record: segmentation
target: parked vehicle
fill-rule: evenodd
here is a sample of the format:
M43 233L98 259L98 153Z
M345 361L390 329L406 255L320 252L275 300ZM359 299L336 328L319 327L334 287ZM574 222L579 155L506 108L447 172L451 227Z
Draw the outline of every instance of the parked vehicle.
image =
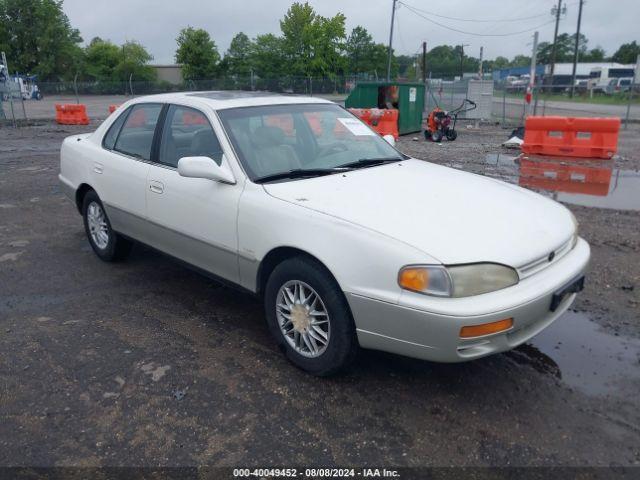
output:
M15 79L20 84L20 90L22 98L25 100L31 99L40 100L43 98L42 94L40 91L36 82L37 76L20 76Z
M634 67L595 67L590 71L589 88L595 93L607 93L607 88L609 87L611 80L621 78L629 78L634 76Z
M8 91L3 94L3 99L7 100L9 96L9 92L12 92L13 96L18 98L22 97L22 99L26 100L30 99L41 100L43 97L36 83L36 76L7 76L5 68L3 72L3 65L0 65L0 82L6 85Z
M611 95L616 93L627 92L631 87L633 83L633 77L628 78L617 78L611 79L604 93Z
M588 80L586 79L578 79L575 81L574 92L576 94L583 94L587 92L588 90ZM571 87L567 87L566 86L565 91L567 93L571 92Z
M460 362L515 348L552 323L570 306L582 285L590 253L588 244L578 236L576 218L561 204L517 186L408 157L394 149L392 136L384 139L343 108L325 100L251 92L208 92L169 94L136 98L122 105L93 132L66 137L61 148L60 184L82 215L88 240L97 257L108 262L124 259L135 239L263 298L266 320L277 343L296 366L318 375L328 375L347 365L361 346L439 362Z

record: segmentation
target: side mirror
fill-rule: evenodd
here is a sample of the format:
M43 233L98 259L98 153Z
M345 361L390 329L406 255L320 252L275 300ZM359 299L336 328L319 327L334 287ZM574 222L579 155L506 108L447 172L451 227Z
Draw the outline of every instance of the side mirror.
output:
M235 184L236 180L231 172L217 163L209 157L203 156L195 156L191 157L183 157L178 162L178 173L184 177L209 179L215 181L230 184Z
M385 135L384 134L383 138L386 142L392 146L395 146L396 143L395 138L393 135L389 134Z

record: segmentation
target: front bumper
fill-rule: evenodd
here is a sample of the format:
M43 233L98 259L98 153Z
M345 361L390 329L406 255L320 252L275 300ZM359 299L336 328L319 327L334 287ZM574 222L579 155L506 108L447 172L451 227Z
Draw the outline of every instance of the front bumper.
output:
M422 359L443 362L461 362L508 350L522 344L548 326L565 312L576 297L575 292L568 295L551 311L553 293L584 273L590 256L589 245L580 238L574 249L554 264L511 287L497 292L459 299L429 297L404 291L398 305L350 293L346 293L356 325L359 343L362 347L385 351ZM467 339L460 338L461 327L498 321L506 318L513 318L513 328L504 332Z

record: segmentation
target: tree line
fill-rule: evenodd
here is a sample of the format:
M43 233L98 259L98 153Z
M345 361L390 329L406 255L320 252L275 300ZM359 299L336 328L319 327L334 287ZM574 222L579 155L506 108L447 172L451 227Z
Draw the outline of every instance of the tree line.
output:
M227 76L273 78L287 76L320 77L355 76L385 78L387 66L387 46L375 41L364 26L357 26L348 33L345 26L346 18L341 12L331 17L320 16L307 2L292 4L280 22L280 34L266 33L250 39L243 31L235 35L227 51L221 54L215 42L206 30L192 27L182 28L177 37L176 62L183 65L183 77L187 80L200 80ZM94 38L84 46L80 32L72 26L64 12L62 0L0 0L0 49L7 53L12 73L35 74L43 81L81 80L86 81L126 81L132 76L137 81L155 80L155 70L148 64L154 57L136 40L117 45L106 39ZM441 45L430 49L426 56L427 71L435 76L450 77L461 73L479 71L479 59L469 55L459 46ZM613 61L623 63L635 63L640 47L635 41L621 45L609 58L601 47L589 48L587 38L581 33L579 44L579 61ZM422 73L422 55L392 55L392 75L410 79L420 78ZM482 62L484 71L513 66L529 66L531 59L525 55L518 55L511 59L502 56ZM559 35L556 44L556 62L572 61L575 35L564 33ZM543 41L538 48L538 64L550 63L553 44Z

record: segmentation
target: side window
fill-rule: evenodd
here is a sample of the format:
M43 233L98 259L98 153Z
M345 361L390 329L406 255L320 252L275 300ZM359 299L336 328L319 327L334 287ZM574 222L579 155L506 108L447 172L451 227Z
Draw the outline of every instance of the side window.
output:
M130 108L125 111L121 113L119 117L113 122L105 136L104 135L103 144L104 148L111 150L113 150L115 145L116 140L124 122L126 119L130 111Z
M220 165L222 161L222 149L216 136L206 116L200 111L186 107L172 105L168 109L162 135L159 156L159 162L172 167L176 167L180 158L191 156L205 156L210 158Z
M132 107L129 114L126 119L118 137L114 149L122 153L146 160L150 160L154 134L158 118L162 108L162 104L139 104Z

